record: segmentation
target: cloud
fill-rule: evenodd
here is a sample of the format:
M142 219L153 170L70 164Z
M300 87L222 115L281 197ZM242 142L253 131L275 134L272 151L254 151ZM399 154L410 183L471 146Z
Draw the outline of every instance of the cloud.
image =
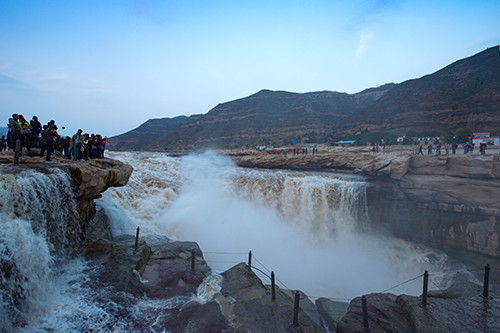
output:
M372 29L368 28L363 28L360 33L360 36L357 49L356 52L355 59L355 63L357 63L362 56L363 56L370 46L374 36L374 33Z
M38 76L38 80L42 81L57 80L61 80L66 79L70 77L68 74L64 73L44 73L46 74L42 74L39 78Z

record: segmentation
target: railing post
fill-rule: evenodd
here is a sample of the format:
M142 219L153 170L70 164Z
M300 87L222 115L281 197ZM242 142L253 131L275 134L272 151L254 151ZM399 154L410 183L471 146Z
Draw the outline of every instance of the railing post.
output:
M191 250L191 272L195 272L195 250Z
M275 275L273 270L271 273L271 286L272 300L274 301L276 299L275 288Z
M248 259L248 269L247 273L250 274L251 272L251 266L252 256L252 252L250 249Z
M488 264L486 264L484 274L483 295L482 293L482 297L484 298L488 298L489 294L489 283L490 265Z
M425 308L426 308L427 302L428 282L428 273L427 269L424 273L423 286L422 303L422 307Z
M299 303L300 295L298 290L296 291L295 292L294 308L293 315L293 326L296 327L298 326L298 321Z
M367 304L366 298L363 294L361 301L362 299L362 305L363 323L363 327L365 331L369 331L370 329L368 321L368 317Z
M139 236L140 228L138 225L136 232L135 245L134 252L136 252L138 248L138 244Z

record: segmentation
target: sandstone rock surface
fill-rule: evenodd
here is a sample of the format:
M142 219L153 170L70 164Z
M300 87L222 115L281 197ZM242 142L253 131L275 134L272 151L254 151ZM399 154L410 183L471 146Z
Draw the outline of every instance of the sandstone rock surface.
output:
M32 149L34 157L23 154L18 165L14 164L14 156L12 151L8 151L0 152L0 164L2 167L2 173L17 173L29 169L37 170L43 173L51 173L50 168L57 168L69 173L72 178L74 197L77 203L77 207L80 217L80 225L82 226L88 223L95 215L95 204L93 200L100 197L105 190L111 187L125 186L133 170L131 166L116 160L108 159L109 158L75 161L68 159L56 151L52 157L51 161L47 161L37 155L37 149Z
M417 156L418 146L388 146L375 153L371 147L331 147L319 145L317 154L303 154L300 148L298 154L294 154L292 148L283 148L266 151L238 151L234 150L226 152L236 164L243 167L350 172L365 176L368 183L367 192L367 203L369 215L373 224L383 228L398 236L439 247L451 247L458 250L471 252L500 258L500 165L498 149L489 149L486 155L472 154L450 154Z

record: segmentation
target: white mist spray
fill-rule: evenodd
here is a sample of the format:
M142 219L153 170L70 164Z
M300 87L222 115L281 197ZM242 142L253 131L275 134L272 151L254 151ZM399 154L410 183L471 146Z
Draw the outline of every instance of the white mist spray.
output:
M252 249L255 266L274 271L282 286L305 291L308 295L347 299L365 293L382 291L422 273L430 265L425 256L432 251L406 242L376 235L363 234L356 231L357 220L366 218L365 185L361 178L340 177L326 173L309 173L239 169L226 157L212 153L189 156L180 159L142 153L138 162L133 154L126 154L124 160L134 165L132 191L126 187L106 193L100 204L106 208L114 206L112 220L118 231L134 230L137 225L147 232L164 234L177 240L193 240L199 243L209 264L217 270L225 270L235 263L247 261L246 253ZM418 294L421 288L419 281L391 291ZM139 206L127 201L130 196L138 196ZM121 204L123 197L129 205L135 207L132 211ZM442 256L438 256L440 264L447 259ZM124 158L120 153L113 157Z

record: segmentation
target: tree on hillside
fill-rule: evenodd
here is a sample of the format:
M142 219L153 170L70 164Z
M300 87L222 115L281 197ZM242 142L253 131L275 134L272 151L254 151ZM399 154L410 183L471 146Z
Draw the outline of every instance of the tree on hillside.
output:
M461 129L457 131L456 136L457 143L465 143L469 141L473 134L472 130L468 129Z

